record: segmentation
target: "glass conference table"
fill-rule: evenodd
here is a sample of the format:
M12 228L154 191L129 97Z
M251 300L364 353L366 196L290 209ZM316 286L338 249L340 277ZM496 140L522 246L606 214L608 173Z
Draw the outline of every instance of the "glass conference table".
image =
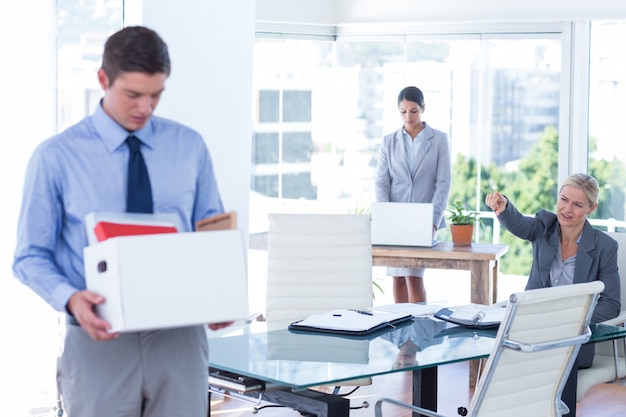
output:
M209 336L210 391L225 393L237 392L240 398L256 399L289 406L303 413L323 417L344 417L349 415L349 399L308 389L315 386L330 385L347 380L408 371L413 372L413 404L433 410L437 409L437 366L488 357L495 341L496 330L473 330L426 318L417 318L395 328L380 331L372 335L356 337L287 331L287 323L272 323L254 322L243 327L213 332ZM626 328L592 324L592 343L626 337ZM409 345L416 353L413 361L398 360L400 354Z

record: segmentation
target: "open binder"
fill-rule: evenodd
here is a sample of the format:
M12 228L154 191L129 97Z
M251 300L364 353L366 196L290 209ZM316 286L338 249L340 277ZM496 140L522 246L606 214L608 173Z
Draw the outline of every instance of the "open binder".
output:
M294 322L289 325L289 330L294 330L327 333L345 335L368 335L384 328L394 328L398 324L406 322L412 319L411 313L403 313L363 310L356 310L340 309L325 313L312 315L302 320Z
M507 309L499 306L494 307L484 306L484 309L479 306L470 306L472 307L442 308L433 317L464 327L483 329L497 328L503 319Z

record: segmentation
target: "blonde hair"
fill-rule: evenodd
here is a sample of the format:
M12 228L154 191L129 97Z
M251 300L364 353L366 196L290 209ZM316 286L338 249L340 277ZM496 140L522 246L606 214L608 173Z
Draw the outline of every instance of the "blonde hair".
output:
M587 174L581 173L576 173L567 177L563 182L559 191L559 195L564 186L571 186L582 190L587 198L591 206L594 207L598 204L599 189L599 185L597 180L593 177Z

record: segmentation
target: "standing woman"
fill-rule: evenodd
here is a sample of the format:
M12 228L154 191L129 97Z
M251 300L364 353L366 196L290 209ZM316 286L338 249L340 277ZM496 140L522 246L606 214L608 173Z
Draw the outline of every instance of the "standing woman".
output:
M432 128L422 121L422 114L426 110L422 91L418 87L410 86L403 89L398 96L398 109L404 125L395 132L384 137L380 148L377 166L376 183L376 201L389 202L433 203L434 207L433 216L433 233L445 226L444 212L448 202L451 182L451 166L448 135ZM424 268L408 268L388 267L387 274L393 276L393 289L395 303L413 302L426 302L426 292L423 282Z

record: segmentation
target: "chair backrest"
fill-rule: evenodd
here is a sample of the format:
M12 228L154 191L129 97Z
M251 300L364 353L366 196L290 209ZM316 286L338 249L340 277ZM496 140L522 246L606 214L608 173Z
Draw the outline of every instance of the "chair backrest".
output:
M269 216L266 320L270 321L303 318L315 313L327 312L336 308L363 309L373 306L372 272L371 222L369 215L346 214L293 214L273 213Z
M601 280L588 283L538 289L512 294L507 305L507 311L498 331L495 346L488 360L471 402L469 416L482 416L523 415L527 417L560 416L561 393L581 344L587 341L590 335L588 324L598 295L605 287Z
M621 289L622 310L626 310L626 233L616 232L608 232L606 233L618 242L618 253L617 257L618 265L618 270L620 275Z

